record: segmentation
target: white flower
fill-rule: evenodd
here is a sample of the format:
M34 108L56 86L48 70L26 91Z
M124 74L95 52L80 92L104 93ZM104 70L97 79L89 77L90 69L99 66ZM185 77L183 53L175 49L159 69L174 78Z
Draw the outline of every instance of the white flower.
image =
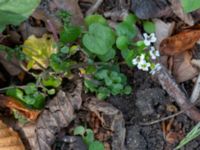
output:
M150 46L152 42L153 43L156 42L157 38L156 38L154 33L152 33L149 35L146 33L143 34L144 38L144 43L146 46Z
M140 57L138 56L132 60L132 64L135 65L137 65L139 63L140 59Z
M160 55L159 51L157 49L156 51L154 47L151 47L150 50L150 52L149 52L152 59L155 60L157 56L158 58Z
M146 63L145 58L145 54L140 54L142 55L138 56L132 60L132 64L135 65L136 65L145 61Z
M150 73L153 75L162 68L161 64L157 63L151 71Z
M139 63L137 67L139 67L137 68L144 71L148 71L150 66L151 66L151 64L145 61L144 61L140 63Z

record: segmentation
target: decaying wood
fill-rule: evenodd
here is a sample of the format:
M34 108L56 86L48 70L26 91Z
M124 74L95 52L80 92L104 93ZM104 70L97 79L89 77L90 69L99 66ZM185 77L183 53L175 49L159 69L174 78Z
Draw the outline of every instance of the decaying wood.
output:
M173 97L182 110L187 110L185 112L189 118L190 117L192 120L199 121L200 121L200 113L195 106L194 108L191 103L190 103L185 95L180 89L177 84L164 66L162 66L161 69L157 70L157 71L154 75L154 77L158 79L159 82L163 88L164 89L165 89L170 96ZM189 108L191 109L188 109Z

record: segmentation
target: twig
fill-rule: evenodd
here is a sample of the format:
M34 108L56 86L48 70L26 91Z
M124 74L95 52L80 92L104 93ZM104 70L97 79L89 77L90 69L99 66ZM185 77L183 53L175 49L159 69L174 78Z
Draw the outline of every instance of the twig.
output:
M52 23L48 18L47 23L50 29L53 34L53 35L55 42L58 42L59 40L57 33L54 26L53 25Z
M191 103L197 102L195 101L199 98L200 92L200 72L198 76L198 77L194 86L190 99ZM200 69L200 60L196 60L194 59L190 62L194 65L199 69Z
M198 110L193 104L188 101L185 95L180 89L177 84L172 77L167 71L167 69L163 66L161 64L161 66L156 72L154 75L155 78L157 78L160 84L167 92L170 96L174 98L178 105L180 106L181 110L186 110L185 112L189 118L190 117L192 120L196 121L200 121L200 114ZM191 109L188 109L189 108Z
M86 15L90 15L97 11L100 6L103 2L103 0L96 0L95 5L94 3L86 13Z

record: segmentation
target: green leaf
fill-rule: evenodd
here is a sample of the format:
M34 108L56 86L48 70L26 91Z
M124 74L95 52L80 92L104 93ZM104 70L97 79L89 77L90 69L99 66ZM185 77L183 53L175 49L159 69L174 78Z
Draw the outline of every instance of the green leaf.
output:
M23 99L23 95L24 95L23 91L17 88L10 88L12 89L8 89L6 92L6 95L16 98L19 100L22 100Z
M81 31L80 27L72 26L68 26L70 27L66 27L65 26L64 31L63 30L60 34L60 39L62 43L67 43L76 41L81 33Z
M86 48L92 53L93 53L97 55L104 55L109 52L109 51L112 47L115 42L115 34L110 27L105 26L99 23L95 23L89 26L89 32L84 35L83 38L83 43Z
M38 5L39 5L40 1L41 0L23 0L23 2L20 0L14 0L16 1L8 0L0 0L0 17L1 15L0 24L0 32L2 32L6 25L12 24L13 25L19 25L19 24L30 16Z
M104 87L100 87L98 90L97 98L101 100L102 100L106 99L109 95L110 97L110 90L108 88Z
M61 53L65 54L69 53L69 47L67 46L65 46L61 48L60 51Z
M127 50L129 49L121 51L122 56L129 67L132 67L133 66L132 61L133 57L134 59L135 52L132 50Z
M96 141L92 142L89 146L89 150L104 150L104 146L103 143L102 143L98 141Z
M102 61L104 62L109 61L109 60L114 58L116 54L116 51L112 48L110 48L110 49L106 54L102 55L98 55L98 58Z
M105 25L107 25L107 21L106 20L103 16L96 14L94 15L90 15L85 18L85 23L88 27L89 26L94 23L99 23Z
M126 86L124 89L124 94L128 94L127 95L131 93L132 91L132 90L131 86Z
M181 0L181 3L185 13L188 13L196 10L200 8L200 1L198 0Z
M155 24L153 22L149 21L143 21L143 27L145 31L145 32L150 33L154 33L155 31Z
M29 83L29 85L28 83L24 89L25 94L32 94L36 92L37 90L37 88L35 84L33 83Z
M84 136L85 130L86 129L82 126L77 126L74 130L73 134L75 135L79 135Z
M37 109L42 109L44 107L45 103L45 97L42 93L38 92L33 93L35 94L23 96L25 97L22 99L23 102L29 106L30 106Z
M136 23L138 19L137 16L131 13L129 15L125 17L124 21L130 24L131 24L131 25Z
M51 90L47 90L47 93L50 95L54 95L56 92L56 90L54 89L49 89Z
M42 80L42 84L47 87L52 87L56 88L60 86L62 82L62 78L57 76L58 77L52 76L48 76L48 77Z
M89 89L91 92L95 92L97 89L98 85L96 84L91 80L85 79L84 82L85 87Z
M111 92L113 95L117 95L117 94L121 93L121 92L123 89L123 85L119 83L115 84L114 83L111 87Z
M94 140L94 134L92 130L90 129L86 129L85 132L86 135L83 137L84 142L88 145L90 145Z
M132 39L136 36L136 30L134 26L135 25L130 24L126 22L123 22L119 23L116 27L116 31L118 36L127 36L127 38L131 40Z
M128 49L129 40L128 39L126 36L119 36L116 41L116 45L118 49L123 50Z

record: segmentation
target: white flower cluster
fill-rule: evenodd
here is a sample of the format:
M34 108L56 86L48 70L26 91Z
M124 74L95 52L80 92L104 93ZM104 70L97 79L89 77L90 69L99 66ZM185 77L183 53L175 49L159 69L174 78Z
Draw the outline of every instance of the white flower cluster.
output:
M144 44L148 47L150 46L149 56L150 56L152 60L156 60L156 58L160 56L160 54L158 50L157 50L152 46L151 45L151 44L156 42L157 38L156 38L154 33L152 33L149 35L146 33L143 34L144 38ZM144 54L140 54L142 55L138 56L132 60L133 65L137 65L138 69L145 71L149 71L149 68L151 68L151 63L146 61L145 57L147 56Z
M145 60L145 54L140 54L142 55L138 56L132 60L133 65L137 65L138 69L145 71L148 71L150 66L151 66L151 64Z

